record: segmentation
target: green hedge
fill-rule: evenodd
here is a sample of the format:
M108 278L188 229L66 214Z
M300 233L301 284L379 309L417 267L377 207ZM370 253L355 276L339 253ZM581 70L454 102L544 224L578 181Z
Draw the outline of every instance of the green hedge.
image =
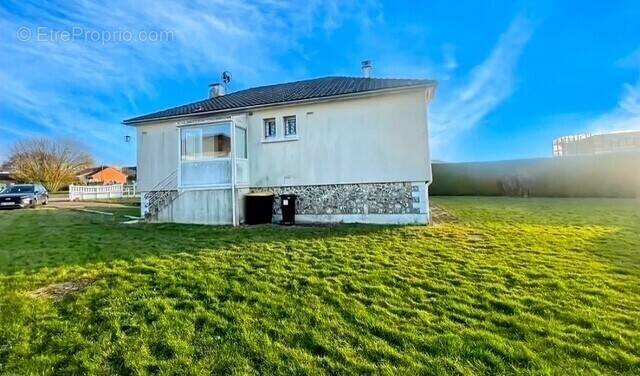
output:
M474 195L497 196L505 195L547 197L599 197L640 198L640 153L617 153L589 156L581 156L487 162L455 163L436 163L432 165L434 181L429 190L431 195Z

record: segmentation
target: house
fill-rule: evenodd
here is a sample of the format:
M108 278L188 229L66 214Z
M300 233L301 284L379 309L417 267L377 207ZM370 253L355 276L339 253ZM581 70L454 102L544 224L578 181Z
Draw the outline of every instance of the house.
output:
M327 77L252 88L227 94L221 84L212 84L208 99L125 120L124 124L135 127L137 132L138 187L142 195L142 210L152 221L211 224L237 224L243 222L243 196L250 192L270 191L276 194L291 193L298 195L296 218L297 222L429 223L428 186L431 181L431 174L427 122L427 108L436 88L435 80L369 78L370 65L363 64L364 77ZM274 207L274 219L278 220L281 214L277 203Z
M0 191L9 185L10 185L16 182L16 181L12 176L10 172L6 170L0 170Z
M125 184L127 181L127 175L116 168L108 166L100 166L98 167L89 168L81 171L76 175L80 183L88 185L98 185L121 184Z
M12 184L16 182L16 179L13 177L11 165L7 162L7 163L0 164L0 190L4 189L7 186Z

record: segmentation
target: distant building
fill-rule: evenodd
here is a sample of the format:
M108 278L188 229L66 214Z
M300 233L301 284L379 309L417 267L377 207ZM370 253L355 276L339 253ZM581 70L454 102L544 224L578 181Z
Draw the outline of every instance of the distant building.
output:
M128 183L132 183L136 181L137 179L137 167L135 166L131 166L129 167L122 167L121 171L127 176L127 181Z
M1 165L0 166L0 190L1 190L8 185L9 185L16 182L15 178L12 175L10 164L6 163Z
M4 171L0 171L0 190L4 189L7 186L12 184L16 182L15 180L10 173L11 172Z
M127 181L127 175L116 168L108 166L100 166L98 167L91 168L80 171L77 175L78 180L83 184L99 185L118 184L125 184Z
M640 131L623 131L600 134L584 134L560 137L553 141L553 155L557 157L562 156L589 155L618 152L636 151L640 151Z

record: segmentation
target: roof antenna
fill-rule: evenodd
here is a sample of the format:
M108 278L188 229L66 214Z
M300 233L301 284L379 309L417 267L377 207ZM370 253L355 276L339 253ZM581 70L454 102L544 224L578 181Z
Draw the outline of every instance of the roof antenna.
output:
M227 71L224 71L222 74L222 81L224 85L225 93L227 90L227 86L231 81L232 77L231 72Z

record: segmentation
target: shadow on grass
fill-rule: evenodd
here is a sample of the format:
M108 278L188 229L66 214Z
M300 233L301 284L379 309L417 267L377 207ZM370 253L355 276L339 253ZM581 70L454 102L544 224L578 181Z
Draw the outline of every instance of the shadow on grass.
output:
M50 210L46 211L14 211L0 214L0 232L2 236L0 243L0 273L7 275L15 273L34 273L44 267L77 266L121 260L131 261L139 258L205 251L223 250L232 247L236 249L261 243L266 246L293 241L308 241L385 232L392 230L392 226L341 225L331 226L300 226L286 227L275 225L245 226L240 227L168 224L122 224L122 215L129 214L126 210L117 210L114 216L78 212L69 210ZM113 212L113 208L102 209Z

